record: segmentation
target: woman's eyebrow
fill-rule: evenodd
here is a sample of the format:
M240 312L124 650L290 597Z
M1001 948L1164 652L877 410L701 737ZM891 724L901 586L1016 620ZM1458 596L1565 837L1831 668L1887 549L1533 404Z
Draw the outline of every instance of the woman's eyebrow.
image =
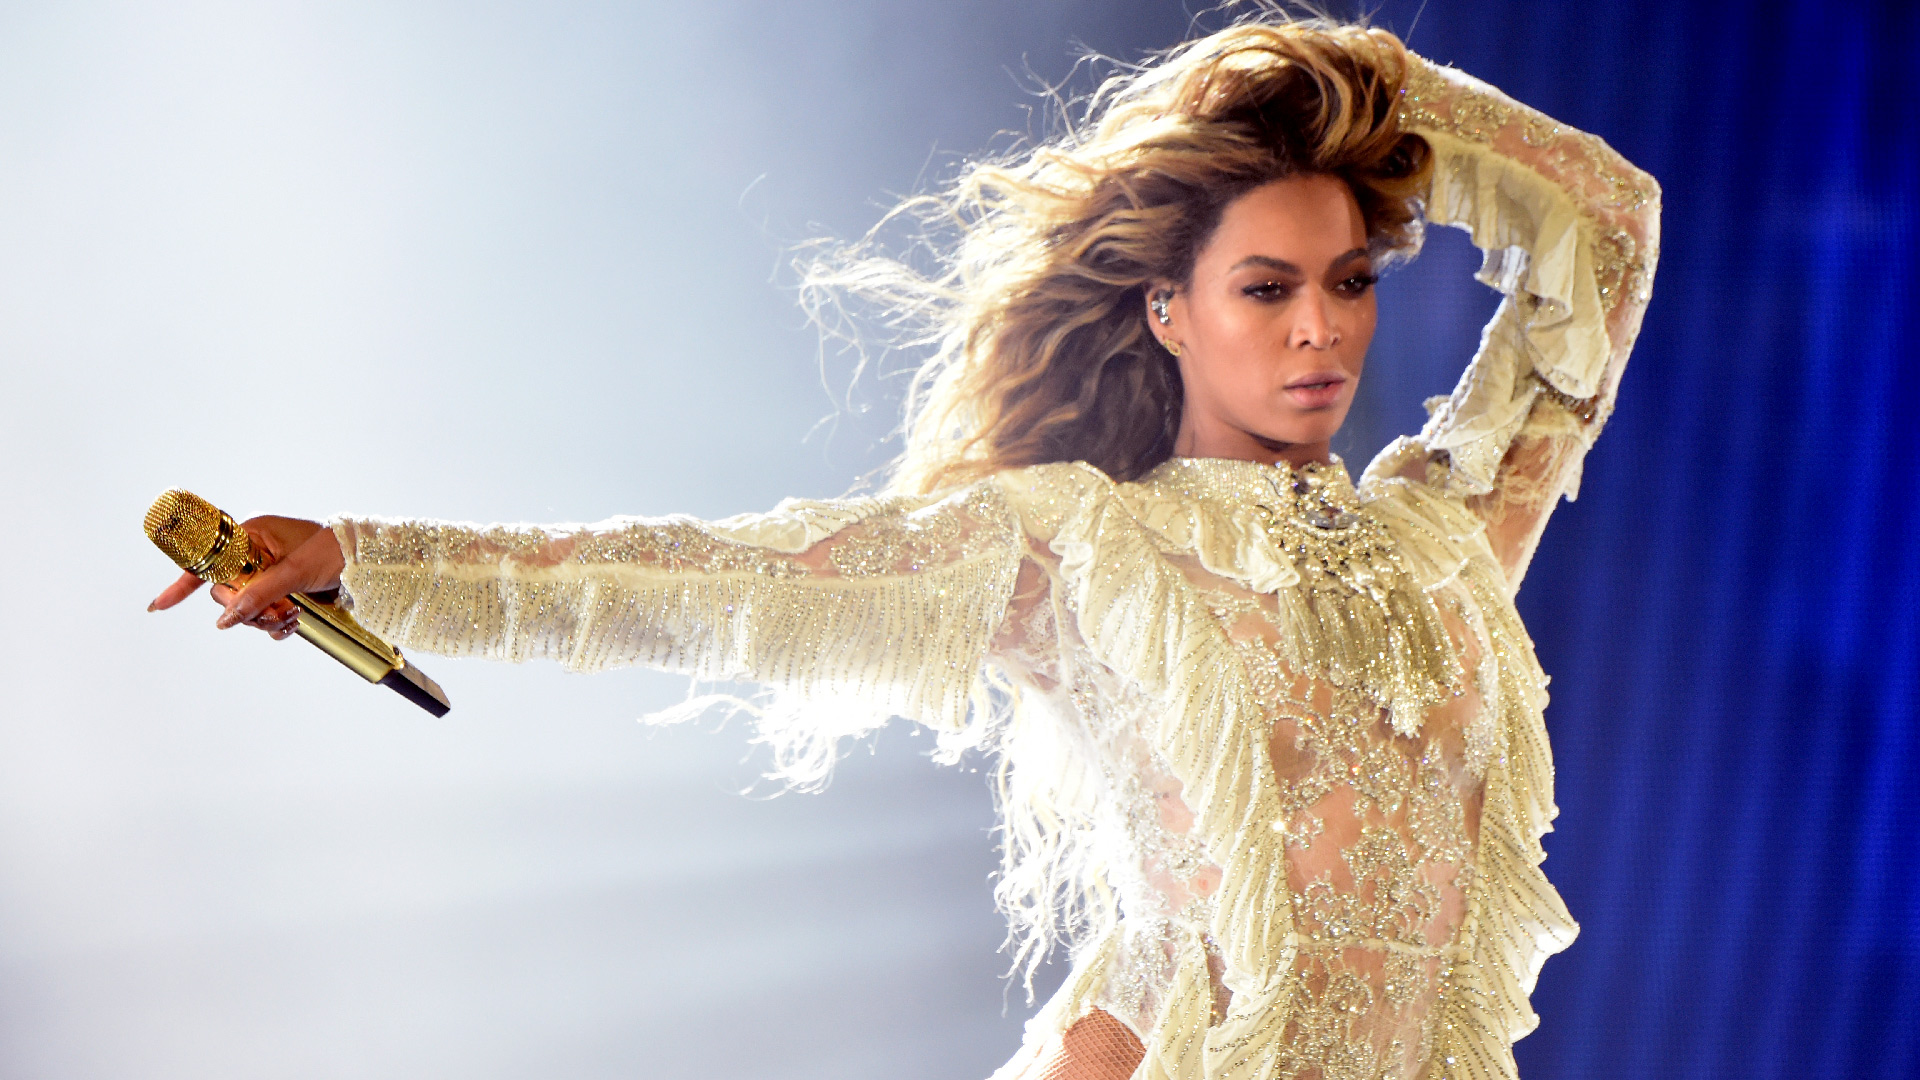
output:
M1277 273L1304 276L1304 272L1295 264L1286 260L1270 256L1256 254L1245 257L1231 266L1229 272L1235 271L1249 266L1263 267ZM1342 253L1330 261L1329 266L1337 266L1350 261L1357 257L1363 258L1368 255L1367 249L1358 247Z
M1231 267L1229 272L1250 266L1260 266L1283 274L1303 275L1303 271L1296 265L1286 260L1264 255L1251 255L1242 259Z

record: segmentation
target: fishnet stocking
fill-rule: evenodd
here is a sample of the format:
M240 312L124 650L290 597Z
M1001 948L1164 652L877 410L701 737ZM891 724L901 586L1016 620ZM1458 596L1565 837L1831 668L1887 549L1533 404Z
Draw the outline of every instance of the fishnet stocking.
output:
M1133 1031L1120 1021L1102 1010L1094 1009L1072 1025L1061 1037L1059 1050L1044 1062L1036 1080L1127 1080L1134 1072L1144 1056L1144 1047Z

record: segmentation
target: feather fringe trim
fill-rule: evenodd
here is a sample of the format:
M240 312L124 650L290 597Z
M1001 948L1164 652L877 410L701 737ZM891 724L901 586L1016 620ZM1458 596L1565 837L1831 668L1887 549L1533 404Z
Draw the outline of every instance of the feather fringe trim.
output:
M963 729L980 669L1011 597L1021 554L1008 544L951 564L895 577L778 579L746 571L701 575L626 564L519 566L470 562L425 565L350 563L342 578L358 619L376 634L401 646L439 654L513 661L547 658L580 672L642 664L709 680L754 681L778 687L790 707L804 704L811 715L840 714L842 724L902 715L948 732Z

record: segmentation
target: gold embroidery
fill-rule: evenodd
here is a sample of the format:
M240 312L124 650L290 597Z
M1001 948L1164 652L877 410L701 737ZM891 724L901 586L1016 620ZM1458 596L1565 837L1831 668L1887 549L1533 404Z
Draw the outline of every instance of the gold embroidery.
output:
M1457 745L1450 753L1441 746L1451 732L1424 730L1412 737L1393 733L1378 705L1357 693L1329 687L1291 673L1262 635L1234 638L1274 719L1271 757L1280 792L1280 815L1273 825L1284 841L1296 890L1292 901L1299 959L1287 976L1288 1017L1279 1077L1315 1076L1330 1080L1366 1080L1411 1074L1433 1044L1431 1006L1439 997L1452 942L1464 919L1475 854L1468 818L1477 812L1480 784L1467 773Z
M1610 401L1603 409L1599 397L1577 398L1558 389L1535 372L1531 377L1540 390L1540 395L1566 411L1574 417L1584 426L1593 428L1595 435L1613 409Z
M574 561L591 564L621 564L652 565L674 573L750 573L774 579L806 578L811 573L803 563L762 549L717 538L695 522L670 521L663 523L636 522L614 531L589 533L579 537L572 548Z
M962 523L994 512L982 502L985 492L978 488L959 504L960 515L942 506L934 512L879 514L866 521L865 526L831 542L828 558L835 570L843 577L868 577L917 572L927 567L975 554L984 531L966 529ZM991 536L996 543L1003 537Z

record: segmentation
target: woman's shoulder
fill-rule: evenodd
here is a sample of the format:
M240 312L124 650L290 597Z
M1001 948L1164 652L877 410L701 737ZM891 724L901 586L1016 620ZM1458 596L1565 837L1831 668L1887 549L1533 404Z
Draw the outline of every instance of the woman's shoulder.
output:
M1077 460L1048 462L1004 469L993 473L988 482L1004 491L1077 494L1110 492L1117 483L1107 473L1091 463Z
M1389 445L1370 463L1358 486L1359 496L1369 515L1383 524L1401 556L1416 572L1417 577L1428 583L1448 579L1470 565L1497 571L1497 565L1485 541L1485 523L1468 507L1464 495L1449 481L1451 474L1445 460L1435 460L1428 450L1415 440L1402 438Z
M1055 531L1071 522L1106 515L1136 524L1156 533L1174 519L1189 517L1206 502L1202 495L1183 486L1173 474L1178 458L1134 479L1117 479L1096 465L1082 460L1050 462L1003 470L993 475L988 482L1023 514Z
M1121 552L1144 558L1195 557L1208 569L1264 592L1294 583L1285 561L1261 525L1257 505L1271 488L1263 472L1273 468L1253 463L1174 458L1134 479L1118 480L1096 466L1082 461L1049 463L1004 471L993 479L1027 523L1030 533L1057 550L1081 550L1080 562L1090 567L1121 561Z

